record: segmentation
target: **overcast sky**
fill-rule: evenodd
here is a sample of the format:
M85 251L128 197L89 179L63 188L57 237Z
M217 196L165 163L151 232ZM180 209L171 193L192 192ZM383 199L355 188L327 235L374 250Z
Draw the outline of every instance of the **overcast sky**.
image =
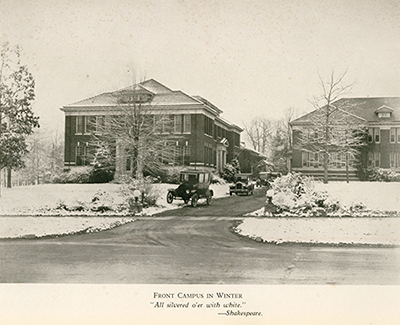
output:
M252 0L229 1L189 0L92 0L54 1L46 0L26 1L1 0L0 40L21 45L24 51L23 59L36 79L36 93L35 112L41 116L42 128L63 130L63 114L60 107L91 96L125 87L132 83L134 70L137 79L153 78L170 88L206 98L225 112L221 115L231 122L242 126L257 117L280 117L285 109L295 106L300 112L312 109L307 99L322 92L318 84L318 75L327 78L333 69L339 74L348 69L345 83L355 83L352 94L357 97L400 96L400 2L395 0L345 0L294 1Z

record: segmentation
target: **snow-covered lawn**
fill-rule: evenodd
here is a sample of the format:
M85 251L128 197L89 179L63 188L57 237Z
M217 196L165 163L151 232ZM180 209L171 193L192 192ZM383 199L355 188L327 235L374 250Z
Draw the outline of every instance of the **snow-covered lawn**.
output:
M331 182L327 184L319 183L316 184L316 189L326 190L330 195L338 200L345 206L349 206L353 203L362 202L369 210L392 211L400 211L400 182L393 182L389 183L383 182L353 182L349 183L341 182Z
M120 190L120 185L116 184L46 184L34 186L17 187L9 189L1 187L0 208L0 238L7 238L53 236L69 234L86 231L93 232L109 229L130 222L134 221L134 217L127 215L127 211L118 212L112 211L101 214L97 212L84 212L85 215L92 215L88 217L77 216L83 212L73 212L62 210L55 210L56 206L62 202L69 206L82 202L87 203L91 201L94 194L99 191L106 191L112 199L115 206L124 202ZM155 184L159 195L157 202L157 207L152 207L143 210L143 214L151 215L165 210L178 208L183 205L183 201L176 200L171 204L167 204L166 199L167 190L178 186L169 184ZM228 185L213 185L214 199L228 195Z
M2 188L0 200L0 238L8 238L25 236L29 237L51 235L59 235L85 231L97 231L112 228L120 224L133 221L133 217L126 215L126 211L122 213L109 212L108 216L95 213L89 217L71 217L71 212L57 210L53 209L61 202L71 205L77 202L90 202L94 194L99 190L107 192L113 199L115 204L120 204L123 200L120 191L120 186L116 184L70 184L62 185L51 184L8 189ZM400 245L400 218L259 218L244 218L243 223L237 228L239 233L262 241L279 243L286 242L329 243L348 243ZM343 182L332 182L328 184L317 183L316 188L325 190L343 205L349 206L353 203L363 203L368 209L382 211L400 211L400 183L354 182L348 184ZM170 204L166 204L166 189L177 186L169 184L156 184L159 194L158 207L145 209L144 213L148 215L182 206L183 202L178 200ZM212 185L215 199L228 195L228 184L223 185ZM32 216L45 214L48 216Z
M90 233L109 229L134 221L134 217L92 217L88 218L74 216L76 217L0 217L0 222L1 226L0 235L1 238L19 238L17 237L31 238L47 236L53 236L71 234L82 232Z
M236 229L239 234L261 241L270 242L279 244L284 242L309 243L349 244L400 245L400 218L262 218L247 218Z
M264 218L246 218L237 230L239 234L261 241L279 243L288 242L346 244L367 244L400 245L400 218ZM400 183L364 182L331 182L327 184L317 183L315 189L327 191L331 197L339 201L342 206L350 206L357 203L362 203L368 210L379 211L400 211ZM248 214L258 216L263 215L263 209Z

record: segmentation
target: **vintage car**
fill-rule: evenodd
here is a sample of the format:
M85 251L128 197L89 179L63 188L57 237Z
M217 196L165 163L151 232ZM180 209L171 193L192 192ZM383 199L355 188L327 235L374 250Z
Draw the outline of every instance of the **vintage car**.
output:
M192 207L196 207L199 199L206 199L206 203L210 204L212 196L214 195L213 191L209 187L211 180L211 173L206 171L195 171L182 171L180 174L180 185L175 189L168 189L167 198L167 203L172 203L174 199L182 199L186 204L190 201Z
M235 174L234 179L235 184L230 186L229 189L230 196L234 193L238 195L239 194L241 194L252 195L254 191L254 183L252 180L251 174L249 173L238 173L240 174Z
M260 172L259 175L259 177L257 181L257 186L264 186L268 188L272 187L271 186L270 183L276 178L281 176L282 175L278 172Z

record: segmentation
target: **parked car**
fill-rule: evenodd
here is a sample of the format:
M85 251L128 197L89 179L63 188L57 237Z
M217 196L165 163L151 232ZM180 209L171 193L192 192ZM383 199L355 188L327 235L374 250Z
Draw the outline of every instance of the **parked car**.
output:
M254 193L254 183L253 181L250 173L238 173L240 174L235 174L234 179L235 184L230 186L229 190L230 196L234 193L238 195L238 194L242 194L251 195Z
M199 199L206 199L206 203L209 205L211 203L211 199L214 194L213 191L209 188L211 180L211 172L198 171L194 170L195 171L182 171L180 174L180 185L175 189L168 189L167 198L167 203L172 203L174 199L182 199L186 204L190 201L192 207L196 207Z
M276 178L281 176L281 173L277 172L260 172L259 175L259 177L257 181L257 186L265 186L268 188L270 188L270 183Z

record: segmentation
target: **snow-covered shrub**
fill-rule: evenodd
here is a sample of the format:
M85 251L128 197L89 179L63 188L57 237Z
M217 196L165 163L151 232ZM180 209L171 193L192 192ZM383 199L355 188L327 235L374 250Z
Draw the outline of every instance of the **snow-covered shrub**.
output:
M155 179L159 179L161 182L166 183L175 184L179 184L180 178L180 172L185 169L185 167L179 166L170 166L162 168L159 172L158 170L157 174L152 175ZM148 177L149 176L145 177L148 178Z
M294 193L288 192L278 192L273 196L272 203L278 207L279 207L279 210L285 211L289 211L293 209L295 207L296 203L295 197Z
M89 183L91 172L92 174L93 167L89 166L81 166L79 167L75 167L68 171L64 172L64 171L58 174L53 176L53 180L52 178L53 183L67 184L68 183L74 183L78 184Z
M214 184L226 184L226 181L221 177L213 173L211 175L211 183Z
M142 196L139 200L143 205L144 207L155 206L160 193L158 189L153 185L151 177L147 177L142 180L131 178L125 178L123 183L121 187L121 193L125 200L129 205L135 202L134 191L139 190Z
M340 209L339 202L330 199L326 191L319 191L315 190L315 181L313 178L294 173L290 173L286 175L275 179L271 185L274 193L272 200L272 202L277 208L277 212L288 212L296 214L315 216L325 216L327 213L336 211Z
M372 181L389 182L399 182L400 180L400 173L394 171L390 169L378 168L369 168L367 172L368 174L368 180Z
M228 182L233 182L234 180L234 175L238 173L240 173L240 165L238 159L232 159L232 161L231 162L226 164L222 173L221 172L221 177Z
M106 183L111 182L114 178L115 171L114 167L99 167L95 166L91 171L89 178L89 183Z
M102 212L109 211L113 210L113 205L114 201L113 197L109 195L106 191L98 190L93 196L90 205L90 210L97 212Z

